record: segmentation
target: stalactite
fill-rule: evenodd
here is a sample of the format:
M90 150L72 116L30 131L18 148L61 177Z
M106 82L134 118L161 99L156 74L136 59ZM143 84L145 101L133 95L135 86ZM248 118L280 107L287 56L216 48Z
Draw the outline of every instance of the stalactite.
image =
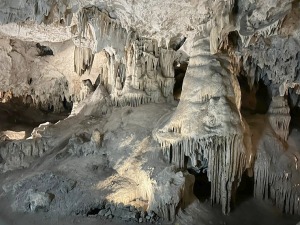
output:
M221 204L223 212L230 212L230 207L231 193L233 188L232 186L239 184L240 178L236 181L236 177L241 177L242 174L246 165L246 161L245 154L238 149L243 145L243 137L240 135L234 135L230 136L213 136L201 139L188 139L175 143L170 144L166 142L161 144L163 151L165 157L169 159L167 160L179 168L184 168L185 156L190 157L193 168L198 166L198 158L202 157L209 162L207 173L209 181L212 183L211 196L211 200L213 204L216 203ZM173 130L178 131L175 127ZM237 181L237 184L233 183Z
M78 34L81 41L75 49L74 54L74 67L76 72L80 75L93 69L93 63L97 64L102 62L94 61L94 55L105 48L107 61L103 64L100 74L100 78L101 82L106 88L111 95L112 103L117 106L123 106L127 105L134 106L151 102L157 102L164 98L168 100L173 95L174 77L174 72L173 63L175 59L175 51L159 48L157 41L150 39L138 37L134 33L126 31L119 22L113 19L109 18L107 14L93 7L82 10L79 14L80 27L78 27ZM90 48L80 46L81 42L86 43L95 43L94 47ZM93 34L89 35L88 29ZM110 48L115 49L112 52Z
M169 62L175 62L175 51L168 50L161 48L160 51L160 55L159 60L160 58L160 63L162 70L162 76L169 78L175 77L174 76L174 68L172 63Z
M259 141L256 159L254 167L254 197L261 199L272 199L280 210L287 213L294 214L300 214L300 195L299 174L298 170L296 157L290 152L286 150L284 144L278 140L276 136L270 132L263 135Z
M94 54L92 54L92 50L88 48L80 48L75 46L74 55L74 70L77 74L81 76L86 70L90 70L92 66L94 57Z
M52 0L48 1L44 0L38 1L32 0L28 0L23 4L16 4L21 8L16 8L13 10L5 10L1 11L0 18L0 23L3 24L28 20L34 20L40 24L42 23L47 24L51 22L56 22L62 19L67 22L66 25L69 25L70 17L72 17L72 13L68 10L69 8L69 1L60 2L62 1ZM2 7L6 8L5 7L7 3L4 0ZM8 2L8 6L10 5Z
M284 39L279 36L273 36L267 41L261 36L257 36L257 38L252 37L253 43L243 50L243 66L248 75L249 86L252 87L255 82L257 82L261 79L266 78L271 81L275 84L279 86L280 96L284 96L287 89L294 86L294 82L297 82L297 76L299 69L299 63L298 56L299 52L298 47L291 47L294 46L299 46L296 40L293 38ZM264 50L268 48L268 51Z
M287 100L284 97L278 96L272 98L272 101L269 107L268 113L269 115L269 120L272 127L275 132L282 140L287 141L289 132L289 122L290 124L291 117L289 113L290 111Z

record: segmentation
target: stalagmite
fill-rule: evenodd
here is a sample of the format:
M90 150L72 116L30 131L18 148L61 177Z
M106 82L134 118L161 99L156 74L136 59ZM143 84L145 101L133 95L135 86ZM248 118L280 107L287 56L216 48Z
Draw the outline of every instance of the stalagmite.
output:
M245 221L251 217L250 223L259 224L263 215L265 223L286 224L285 218L295 225L299 217L281 216L267 203L253 199L250 193L244 204L247 215L240 211L240 193L253 187L255 198L270 200L283 212L300 215L299 128L300 94L300 53L299 0L246 0L190 1L68 0L0 0L0 187L0 224L4 214L9 221L18 225L19 213L23 213L21 222L27 225L27 219L41 224L40 219L48 217L50 223L69 223L75 214L84 223L92 220L103 224L103 219L122 219L129 224L136 223L162 224L169 223L186 225L199 224L240 224L240 212ZM221 205L222 216L218 207L212 209L202 200ZM60 216L61 220L56 221L50 215ZM230 214L233 205L237 211Z
M165 219L169 221L174 221L176 215L176 211L180 204L184 204L184 200L187 204L191 199L192 193L190 192L192 188L191 185L193 184L194 180L193 176L187 173L178 172L174 174L176 170L174 166L170 166L161 171L157 180L156 179L156 184L153 189L154 195L150 202L149 210L153 210L158 213L158 215ZM165 192L166 194L161 195Z
M217 56L210 55L209 37L203 37L199 37L194 40L193 51L185 77L183 85L183 91L180 102L174 114L168 119L161 121L163 127L157 130L155 135L162 147L165 156L168 160L179 168L184 168L185 164L185 157L189 157L193 166L198 167L200 161L208 160L208 165L207 172L209 181L211 182L211 199L212 203L221 203L224 214L230 211L231 194L234 193L241 178L242 174L249 162L249 154L244 145L243 134L245 131L238 111L234 88L231 81L232 77L219 64ZM236 108L232 108L229 104L234 104ZM195 122L193 118L197 118Z

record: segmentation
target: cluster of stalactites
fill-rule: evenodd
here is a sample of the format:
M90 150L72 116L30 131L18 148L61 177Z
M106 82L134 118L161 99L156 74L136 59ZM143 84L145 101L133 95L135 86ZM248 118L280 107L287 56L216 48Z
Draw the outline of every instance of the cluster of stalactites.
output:
M126 106L137 107L140 105L150 103L156 101L152 98L148 97L143 94L129 94L121 98L113 98L111 102L112 106L122 107Z
M297 83L299 82L297 77L300 71L299 60L300 55L297 41L293 38L284 39L279 36L274 36L268 39L268 41L261 36L259 36L256 38L252 37L252 43L250 43L248 47L243 50L243 66L248 75L249 86L252 87L256 81L257 82L265 77L269 80L274 84L280 86L280 95L283 96L288 87L292 87L295 81Z
M289 115L290 109L287 101L288 100L281 96L276 96L278 97L273 97L270 105L268 113L269 115L269 120L272 127L275 132L281 139L285 141L288 139L289 129L289 125L291 118L290 113Z
M115 88L112 89L111 93L114 103L119 106L126 105L136 106L151 102L158 102L160 98L168 98L173 95L174 77L173 63L175 58L175 51L158 48L157 41L139 38L141 39L133 41L123 61L121 70L118 61L109 60L108 63L113 63L118 66L109 66L108 74L110 78L106 78L106 80L112 79L115 83ZM113 82L111 86L114 86Z
M136 32L126 31L117 20L110 18L108 14L94 7L82 9L78 16L79 25L77 31L79 38L74 38L75 47L74 56L74 68L76 73L80 75L86 74L95 73L99 74L100 78L100 83L106 88L112 99L111 103L117 106L122 106L126 105L135 106L151 102L158 102L162 99L168 99L173 96L174 78L174 72L173 63L176 57L175 51L166 49L159 47L156 40L136 36ZM100 54L104 48L106 59L99 60L98 54ZM77 43L78 39L81 42ZM97 68L98 72L94 70Z
M300 214L300 194L297 188L299 189L298 184L293 184L290 180L289 173L284 173L278 174L270 172L270 161L263 159L256 162L260 166L256 166L254 172L255 179L254 194L255 197L261 199L270 199L274 200L278 208L283 212L294 214Z
M93 62L94 56L91 49L89 48L82 48L75 46L74 53L74 70L77 74L81 76L86 70L90 71Z
M41 23L47 24L54 23L66 25L70 25L72 18L73 14L68 1L48 0L35 0L17 1L5 0L1 2L1 6L4 10L0 10L0 24L5 24L17 22L21 22L31 20L33 20L40 24Z
M107 14L96 9L84 9L79 16L81 23L79 30L81 40L90 38L98 45L93 51L91 47L76 46L74 54L74 68L78 75L94 73L99 74L100 82L107 90L112 99L111 103L116 106L123 106L127 105L134 106L151 102L158 102L164 99L170 99L173 97L174 77L174 72L173 63L176 57L175 51L158 47L158 43L156 40L138 37L131 32L127 32L116 20L110 18ZM117 32L125 32L124 35L116 35ZM96 13L91 15L91 10ZM97 56L102 53L102 58ZM106 48L109 43L110 47ZM87 35L90 33L94 35Z
M24 105L32 107L38 108L44 111L53 112L57 113L62 112L66 110L70 110L72 106L72 102L75 101L79 101L83 100L86 96L87 95L87 91L82 90L82 96L69 95L68 90L64 89L60 90L61 86L57 85L58 89L57 87L56 93L51 93L41 92L37 91L35 94L34 90L30 95L29 93L21 95L17 95L11 91L3 92L0 91L0 102L5 103L9 102L16 98L21 101Z
M281 211L284 212L292 214L300 214L300 194L298 188L299 190L299 184L291 184L289 174L285 173L286 174L276 175L270 175L269 178L269 185L273 187L270 190L270 198L274 200Z
M110 17L106 11L102 11L95 7L89 7L81 10L78 14L78 23L77 30L72 31L75 36L73 40L76 46L87 47L91 48L94 52L98 52L105 48L111 47L122 56L125 54L125 49L129 44L130 40L136 35L135 32L128 31L123 27L119 21Z
M300 215L300 190L298 164L296 156L292 157L285 155L286 150L284 147L283 143L279 142L278 141L276 136L265 136L259 144L254 167L254 197L261 199L271 199L274 201L278 208L287 213ZM282 162L288 163L287 167L283 166ZM273 166L275 162L277 165Z
M184 168L185 164L185 157L189 158L193 167L200 167L199 162L207 161L208 163L207 174L208 178L211 183L211 200L213 204L216 203L222 205L222 211L227 214L230 210L231 194L235 192L245 167L246 167L246 157L244 151L239 150L243 144L243 136L234 134L229 136L214 136L196 140L191 138L177 143L161 143L164 155L168 160L179 168Z
M237 110L240 106L239 93L238 85L235 77L228 73L220 62L218 56L220 55L211 55L212 48L217 47L211 41L218 38L214 34L209 36L209 27L207 27L207 35L196 37L193 44L193 51L190 57L189 63L183 85L183 92L178 106L173 115L166 119L162 128L156 134L163 150L163 153L169 162L174 164L179 168L184 168L187 158L193 167L203 168L207 167L207 174L208 178L211 183L211 199L212 203L221 204L223 213L229 213L231 200L234 195L243 173L246 167L247 152L244 144L244 129L239 114ZM192 123L185 118L195 119ZM237 108L227 107L233 104ZM229 114L237 116L228 117Z

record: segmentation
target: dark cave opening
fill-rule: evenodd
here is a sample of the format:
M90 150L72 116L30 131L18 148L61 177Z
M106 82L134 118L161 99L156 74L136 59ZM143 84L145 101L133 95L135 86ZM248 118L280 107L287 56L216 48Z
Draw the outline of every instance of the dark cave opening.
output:
M241 90L241 108L242 112L246 112L262 114L266 114L269 108L272 98L272 96L268 87L263 80L259 80L259 81L254 83L252 88L249 86L247 77L243 76L238 76L238 79Z
M55 123L66 118L71 110L71 108L66 109L59 113L54 112L54 106L48 102L46 109L41 109L32 105L32 100L30 96L26 96L25 100L21 97L15 97L11 94L1 92L0 99L0 140L9 140L24 139L30 137L32 130L37 127L41 124L46 122ZM67 108L67 103L62 102L62 106L65 103Z
M251 178L248 174L248 171L245 171L242 176L241 180L238 187L237 188L235 195L232 196L232 202L231 207L234 208L241 204L249 199L253 198L254 194L254 179L253 175Z
M231 31L230 33L229 31L228 38L228 42L229 46L234 47L232 48L238 50L240 49L242 45L242 41L240 36L238 32L236 31ZM235 7L237 7L236 5Z
M66 111L71 112L73 106L73 102L72 101L68 102L64 96L63 102L62 100L63 107Z
M208 181L207 172L206 170L196 170L192 168L189 168L188 171L190 174L194 175L195 179L195 181L193 189L194 195L198 198L200 202L204 202L209 200L211 195L211 182Z
M288 99L288 103L290 108L290 113L291 119L289 129L290 129L290 133L293 129L297 129L300 130L300 98L298 94L297 93L296 94L298 86L294 89L289 89Z
M204 202L209 200L211 196L211 182L209 182L207 175L207 171L205 170L200 170L193 168L189 168L188 171L190 174L194 175L195 179L195 181L193 189L194 195L198 198L200 202ZM232 200L231 207L233 208L237 206L251 198L253 198L254 190L254 177L249 177L247 173L247 171L246 170L242 176L241 181L235 192L232 196Z
M297 107L293 107L290 112L291 119L290 124L290 132L294 129L298 129L300 132L300 108L298 105Z
M267 85L266 86L263 80L260 80L257 85L256 100L257 104L256 105L256 112L262 114L268 113L266 112L268 111L272 98L271 94Z
M185 61L181 62L175 61L173 64L174 70L174 74L175 82L173 90L173 93L174 99L179 101L181 96L183 82L188 65L188 62Z
M67 100L64 96L64 99L61 99L61 97L59 97L59 103L55 109L55 106L52 104L54 104L52 100L47 103L39 103L37 108L42 112L45 114L67 114L71 113L71 111L73 106L73 102L71 101L67 101ZM26 104L26 106L30 107L34 107L32 105Z

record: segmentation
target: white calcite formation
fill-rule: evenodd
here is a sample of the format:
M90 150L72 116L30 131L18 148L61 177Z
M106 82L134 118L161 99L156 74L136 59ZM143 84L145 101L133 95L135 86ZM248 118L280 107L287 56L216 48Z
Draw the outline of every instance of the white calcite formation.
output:
M163 128L157 130L156 136L162 147L165 157L179 168L184 168L185 164L185 156L188 156L192 166L201 166L201 162L208 161L208 179L212 182L211 197L212 203L221 203L223 207L223 212L226 213L230 211L230 204L231 194L236 187L232 186L234 182L239 183L242 174L250 157L244 144L244 140L245 128L239 112L239 103L236 99L235 90L237 83L236 78L229 74L220 64L217 57L210 55L209 38L203 37L198 37L194 42L194 50L191 56L188 69L184 79L183 90L189 90L182 93L180 101L174 114L162 121Z
M194 199L192 192L193 188L194 178L192 175L187 173L183 174L181 171L176 173L176 167L167 167L157 175L156 181L157 185L154 188L154 195L149 208L150 209L158 213L158 215L170 221L174 220L178 206L180 206L184 208L192 202L190 201ZM173 175L175 171L175 176Z
M253 43L250 43L248 48L245 51L244 63L244 67L248 74L249 85L253 85L255 81L259 81L265 77L270 81L272 81L272 85L277 86L280 95L284 96L288 88L294 88L299 82L299 45L296 39L292 37L287 38L283 38L278 35L270 35L272 36L268 39L263 38L263 36L253 37L252 40Z
M100 81L111 95L112 103L117 106L122 106L126 105L135 106L146 103L163 101L163 99L168 99L172 96L174 83L174 72L173 65L176 55L174 51L159 47L156 40L140 37L132 30L126 30L119 22L114 19L110 18L108 14L94 7L86 9L79 13L79 22L75 39L75 43L79 47L75 47L74 56L74 61L75 71L81 76L86 70L88 75L92 72L92 76L100 76ZM97 54L104 54L100 51L105 51L105 60L99 65L100 56Z
M280 96L276 96L278 97L273 97L271 103L269 107L269 120L272 127L275 132L282 140L287 141L289 132L289 126L291 118L290 113L290 108L289 108L287 100Z
M255 179L254 192L255 197L262 199L266 199L271 198L282 211L293 214L299 214L300 207L299 168L299 151L295 149L292 141L289 141L289 147L287 147L284 141L278 141L277 131L272 129L272 126L267 126L263 128L253 122L257 127L253 127L254 138L256 139L257 149L256 159L254 167L254 175ZM261 137L257 134L262 134L262 137ZM262 129L259 132L258 129Z
M198 212L202 207L193 193L204 191L195 184L197 180L188 171L206 172L211 187L210 200L212 204L221 204L224 215L231 212L243 175L253 176L254 196L260 199L271 199L283 212L300 214L300 203L299 142L297 136L299 127L300 87L300 53L299 1L272 0L171 1L93 0L29 0L1 0L0 6L0 177L12 175L10 179L0 179L4 191L0 196L10 196L14 211L33 212L40 208L51 213L66 215L75 214L99 216L111 219L114 215L127 221L144 222L157 222L161 219L172 221L192 221L188 212ZM245 93L249 93L254 100L245 106ZM64 120L52 119L51 123L46 121L58 114L66 116ZM265 115L259 115L259 104L263 104L266 109ZM30 125L34 128L30 135L21 129ZM20 180L17 174L21 171L26 171ZM26 110L22 111L15 104L21 104ZM38 110L41 114L30 113L32 109Z
M59 112L63 110L63 101L69 102L72 101L81 101L86 95L88 90L74 72L72 63L65 64L58 59L61 57L68 61L73 59L73 54L70 52L74 51L74 46L70 46L70 42L58 43L59 44L54 43L52 48L56 57L55 59L52 54L43 56L41 50L37 47L36 43L30 42L24 42L17 40L1 39L0 41L3 47L1 49L1 53L6 61L2 64L3 68L1 71L1 89L2 93L10 93L12 97L21 97L24 103L30 105L39 107L45 110L50 109L54 111Z

